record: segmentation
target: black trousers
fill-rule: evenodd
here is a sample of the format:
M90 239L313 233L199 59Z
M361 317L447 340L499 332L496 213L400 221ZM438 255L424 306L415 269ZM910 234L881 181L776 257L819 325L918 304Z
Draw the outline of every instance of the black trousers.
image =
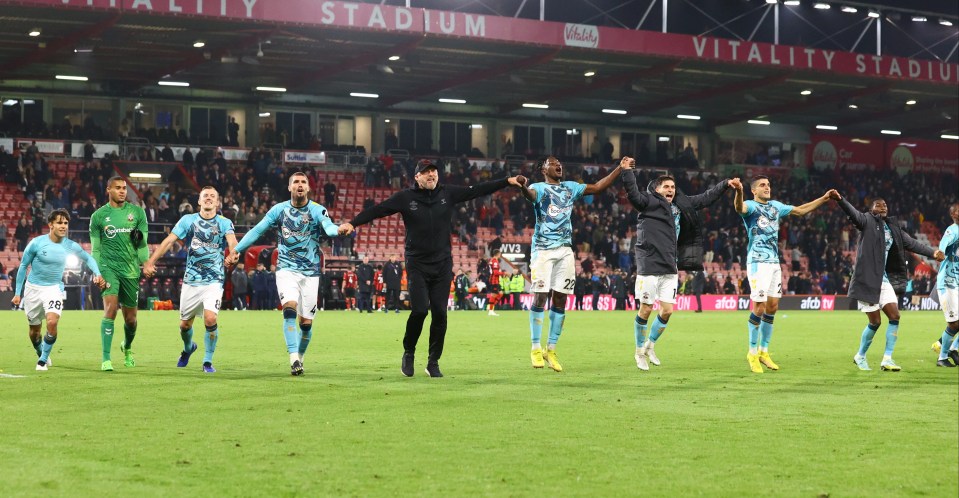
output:
M393 310L398 310L400 306L399 299L400 289L396 288L392 289L387 288L386 291L386 310L395 309Z
M368 291L361 291L358 293L357 306L360 312L367 311L372 311L372 293Z
M422 331L427 314L432 313L430 329L428 362L437 362L442 355L447 327L447 308L450 285L453 277L452 266L452 258L441 262L424 264L411 260L407 261L408 287L410 297L411 313L408 319L403 343L405 352L413 354Z

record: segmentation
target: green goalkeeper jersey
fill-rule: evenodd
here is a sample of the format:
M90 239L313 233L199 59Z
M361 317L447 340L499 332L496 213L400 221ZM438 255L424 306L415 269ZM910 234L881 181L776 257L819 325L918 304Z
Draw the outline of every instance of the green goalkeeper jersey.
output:
M149 259L147 244L148 227L145 211L139 206L126 202L120 208L114 208L108 203L96 210L91 217L89 229L92 246L92 254L101 269L109 269L119 278L140 278L140 265ZM131 234L134 230L142 233L140 245L135 247L131 239Z

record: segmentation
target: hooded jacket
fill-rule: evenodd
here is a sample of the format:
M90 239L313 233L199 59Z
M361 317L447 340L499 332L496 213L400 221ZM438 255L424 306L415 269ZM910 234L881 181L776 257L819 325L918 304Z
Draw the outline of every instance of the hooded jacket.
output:
M850 283L848 297L868 303L879 303L884 271L897 295L901 297L905 291L907 277L906 250L932 258L936 250L917 241L907 233L903 232L896 219L892 217L882 218L869 212L861 212L854 208L844 197L838 202L841 208L861 233L857 249L856 263ZM883 222L889 226L893 242L886 259Z
M638 212L635 254L638 275L665 275L678 273L679 268L686 271L702 271L703 249L702 221L697 211L715 203L722 195L728 187L728 180L724 180L701 194L688 196L677 189L673 202L680 212L680 230L678 240L671 203L655 191L654 182L650 182L645 192L641 192L637 187L635 173L626 172L622 177L630 203Z

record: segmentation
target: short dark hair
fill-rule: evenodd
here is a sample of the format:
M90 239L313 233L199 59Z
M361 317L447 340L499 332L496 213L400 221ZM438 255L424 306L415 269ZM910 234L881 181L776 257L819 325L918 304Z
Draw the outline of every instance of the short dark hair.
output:
M554 156L547 156L543 161L541 165L541 169L546 167L546 164L551 160L555 160L558 162L560 161Z
M106 185L109 187L109 185L113 183L115 181L126 182L126 181L122 176L117 175L110 177L107 181Z
M770 177L763 175L757 175L752 178L750 182L750 188L754 187L757 182L764 179L768 181Z
M292 181L293 178L297 176L302 176L308 180L310 178L304 172L300 171L295 171L297 172L292 173L289 178L287 182Z
M52 224L55 221L60 217L63 217L68 223L71 218L70 214L67 210L63 209L55 209L48 215L47 219L48 223Z
M884 199L881 197L876 197L870 202L870 206L872 206L881 201L881 202L886 203L885 199Z
M654 189L659 187L666 181L672 181L675 185L675 179L673 176L669 175L661 175L654 180Z

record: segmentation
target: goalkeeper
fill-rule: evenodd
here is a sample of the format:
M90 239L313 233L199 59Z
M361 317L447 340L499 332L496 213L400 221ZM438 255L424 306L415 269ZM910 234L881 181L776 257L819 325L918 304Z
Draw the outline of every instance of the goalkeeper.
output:
M102 291L104 312L100 328L102 347L102 358L101 371L112 371L111 352L115 320L119 306L122 310L124 325L124 340L121 344L121 351L125 354L125 367L134 367L135 363L131 347L137 330L137 310L139 290L140 265L149 259L149 253L146 238L148 230L146 214L140 206L127 202L127 183L122 177L114 176L107 181L108 203L101 207L91 215L89 231L92 244L92 254L108 287Z

